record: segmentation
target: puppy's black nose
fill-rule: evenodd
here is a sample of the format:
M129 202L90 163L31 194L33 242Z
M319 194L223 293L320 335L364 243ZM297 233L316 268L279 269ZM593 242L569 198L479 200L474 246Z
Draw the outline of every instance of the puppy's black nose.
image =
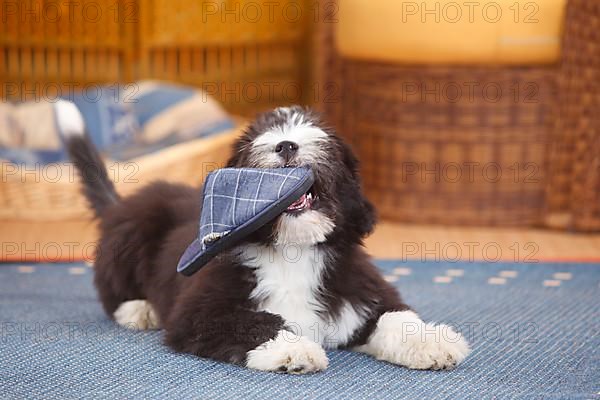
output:
M282 158L288 161L292 158L297 151L299 146L295 143L290 141L282 141L276 145L275 152L279 154Z

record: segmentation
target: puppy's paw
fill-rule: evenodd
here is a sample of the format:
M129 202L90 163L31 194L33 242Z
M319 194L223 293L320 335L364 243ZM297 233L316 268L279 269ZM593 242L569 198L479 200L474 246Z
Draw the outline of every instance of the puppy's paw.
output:
M357 348L357 350L370 354L379 359L404 366L413 369L452 369L463 361L471 351L465 339L451 327L443 324L437 325L425 323L412 311L386 313L380 317L377 326L368 343Z
M455 331L452 327L445 325L424 324L426 333L422 340L411 340L412 354L406 356L406 367L414 369L431 369L435 370L448 369L452 369L462 362L470 352L469 346L463 336Z
M147 300L133 300L129 301L123 302L113 314L115 321L120 325L129 329L139 330L154 329L159 329L160 325L158 317L152 305Z
M281 330L275 338L264 343L255 349L248 352L246 364L249 368L265 371L269 371L285 373L300 374L315 372L326 369L328 365L328 359L324 350L320 345L304 337L298 336L288 331Z

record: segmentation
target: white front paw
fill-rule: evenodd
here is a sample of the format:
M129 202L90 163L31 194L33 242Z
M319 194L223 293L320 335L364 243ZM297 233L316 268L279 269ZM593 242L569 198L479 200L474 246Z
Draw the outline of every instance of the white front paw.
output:
M471 351L464 337L450 326L425 323L412 311L404 311L402 312L389 312L382 315L379 320L376 328L366 344L357 348L357 350L370 354L379 359L405 366L412 369L450 369L461 363Z
M463 336L455 331L452 327L441 324L436 326L432 324L424 324L425 334L418 338L409 339L408 343L411 349L411 354L406 354L406 367L416 369L432 369L436 370L445 369L452 369L463 361L470 352L469 346Z
M262 344L255 349L248 352L246 364L249 368L265 371L299 374L314 372L326 369L328 365L328 360L325 352L320 345L304 337L298 336L288 331L281 330L276 337Z

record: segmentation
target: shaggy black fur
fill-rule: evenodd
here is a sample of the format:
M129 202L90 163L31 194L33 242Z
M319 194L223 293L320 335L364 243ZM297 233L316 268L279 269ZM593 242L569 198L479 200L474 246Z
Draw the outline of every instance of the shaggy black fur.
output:
M101 237L95 267L95 284L106 313L111 316L121 303L130 300L147 299L156 310L166 333L166 343L174 350L243 365L248 351L275 337L278 331L285 328L285 321L278 315L258 311L249 296L256 284L256 278L252 269L241 264L234 251L218 256L193 276L185 277L176 273L177 262L189 243L196 237L200 211L200 189L160 182L154 183L119 201L106 173L100 173L98 181L89 181L84 174L85 193L100 219ZM344 302L368 311L368 321L352 335L346 346L362 345L371 333L379 316L385 312L408 309L392 286L383 280L362 248L362 240L373 228L376 219L373 207L362 194L358 173L358 162L348 146L320 122L318 116L307 110L295 108L295 112L300 113L327 133L327 140L323 143L328 159L311 166L316 176L315 190L320 198L313 207L334 220L335 228L319 246L327 256L323 286L319 292L321 301L330 316L338 315ZM275 111L259 116L235 145L229 167L254 166L256 162L248 148L253 140L268 129L286 122L286 116ZM86 139L74 137L69 144L72 159L80 170L91 163L99 170L103 170L96 151ZM276 226L274 221L256 232L245 241L269 245L273 243Z

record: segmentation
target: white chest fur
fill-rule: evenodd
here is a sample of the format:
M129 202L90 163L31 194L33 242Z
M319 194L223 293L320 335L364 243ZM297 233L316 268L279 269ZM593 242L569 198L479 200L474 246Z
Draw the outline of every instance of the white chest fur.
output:
M255 246L248 247L243 251L244 263L255 269L257 284L250 296L258 303L258 310L281 315L289 326L297 335L306 337L329 348L333 348L346 344L356 329L364 323L365 315L345 301L339 316L334 319L327 317L326 307L319 298L325 266L325 254L311 246L302 246L290 245L273 247Z

